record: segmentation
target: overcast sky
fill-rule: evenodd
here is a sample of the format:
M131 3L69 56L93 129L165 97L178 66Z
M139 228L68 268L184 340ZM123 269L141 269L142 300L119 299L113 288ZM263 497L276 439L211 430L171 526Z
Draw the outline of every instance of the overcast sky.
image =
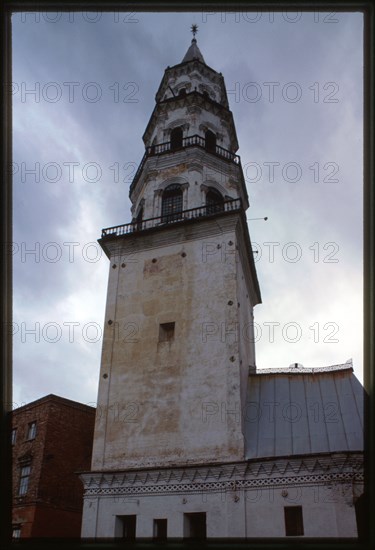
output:
M102 228L130 222L129 186L145 149L141 138L155 103L155 95L166 67L180 63L191 42L190 25L198 23L198 44L207 64L224 75L230 106L234 117L250 204L247 214L263 303L255 307L257 368L286 367L295 361L312 368L341 363L353 358L355 373L362 381L362 195L363 177L362 154L362 14L209 13L189 14L128 14L74 13L13 15L14 181L14 401L17 406L52 393L85 403L96 403L109 262L97 243ZM250 219L267 217L268 221Z

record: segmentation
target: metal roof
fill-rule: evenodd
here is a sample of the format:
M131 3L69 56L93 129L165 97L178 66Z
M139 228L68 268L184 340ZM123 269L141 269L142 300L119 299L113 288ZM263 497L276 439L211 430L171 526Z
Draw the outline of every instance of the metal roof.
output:
M205 63L202 53L200 51L199 47L197 46L197 42L195 38L193 38L191 42L191 44L184 57L182 61L182 63L193 60L193 59L197 59L203 63Z
M363 421L364 389L353 373L351 362L343 365L339 365L317 369L308 369L291 367L287 369L269 369L250 375L246 407L243 411L247 459L335 452L358 451L363 450Z

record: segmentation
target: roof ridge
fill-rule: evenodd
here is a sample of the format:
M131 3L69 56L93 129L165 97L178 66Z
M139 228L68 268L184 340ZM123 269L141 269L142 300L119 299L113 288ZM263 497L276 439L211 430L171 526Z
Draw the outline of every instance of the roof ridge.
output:
M353 370L353 366L352 359L351 359L342 364L338 364L320 367L304 367L297 363L293 366L277 368L268 368L262 369L256 368L255 372L250 372L250 375L254 376L258 375L267 374L312 374L317 373L338 371L345 370Z

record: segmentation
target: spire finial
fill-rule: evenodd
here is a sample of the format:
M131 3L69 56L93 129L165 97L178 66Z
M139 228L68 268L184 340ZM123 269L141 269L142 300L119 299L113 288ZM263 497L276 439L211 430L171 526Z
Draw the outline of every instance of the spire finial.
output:
M191 27L191 31L193 35L193 39L195 39L195 35L197 34L198 30L198 25L196 24L192 24Z

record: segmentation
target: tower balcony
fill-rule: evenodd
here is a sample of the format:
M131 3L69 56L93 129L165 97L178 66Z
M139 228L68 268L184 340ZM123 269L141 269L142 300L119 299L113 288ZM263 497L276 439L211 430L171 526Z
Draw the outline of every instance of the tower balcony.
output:
M176 143L171 141L146 147L144 155L137 170L130 188L130 193L138 181L146 160L150 157L164 154L177 152L189 147L199 147L220 158L235 164L240 165L240 156L216 144L211 144L203 137L196 134L192 136L182 138L181 143Z
M228 212L238 211L242 209L242 202L240 198L237 198L214 204L209 204L199 207L191 209L168 213L167 215L136 221L126 224L103 229L101 238L111 237L117 237L156 228L163 228L169 225L205 218Z

